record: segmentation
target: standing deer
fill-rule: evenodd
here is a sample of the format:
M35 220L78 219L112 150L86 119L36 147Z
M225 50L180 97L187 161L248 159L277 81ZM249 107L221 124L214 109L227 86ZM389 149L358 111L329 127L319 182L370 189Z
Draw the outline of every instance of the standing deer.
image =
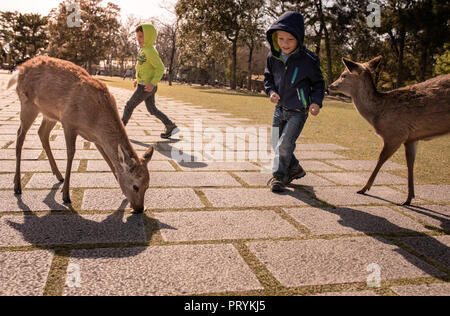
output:
M358 63L344 58L343 61L346 67L340 78L329 87L330 91L342 93L352 98L354 104L361 115L375 128L376 132L384 140L384 147L380 155L377 165L366 186L358 194L364 194L371 188L376 177L383 164L404 144L405 148L408 171L408 197L404 205L410 205L412 200L415 196L414 189L413 169L419 140L428 140L450 133L450 75L443 75L424 82L384 93L377 92L372 76L381 61L381 55L366 63Z
M149 174L147 166L153 156L154 148L150 147L141 160L137 155L131 145L118 112L115 100L104 84L93 78L83 69L67 61L46 57L37 57L26 62L20 66L7 85L7 90L17 83L16 90L21 103L20 126L17 136L16 153L16 172L14 180L14 190L17 195L21 195L21 152L26 135L39 113L43 113L43 120L38 132L41 141L50 163L52 171L59 181L64 183L62 191L64 204L71 204L69 189L71 172L76 146L76 139L78 135L95 144L116 177L124 194L130 203L135 212L140 213L144 210L144 197L149 185ZM49 136L58 121L62 124L66 141L67 153L67 166L64 180L56 165L49 143Z

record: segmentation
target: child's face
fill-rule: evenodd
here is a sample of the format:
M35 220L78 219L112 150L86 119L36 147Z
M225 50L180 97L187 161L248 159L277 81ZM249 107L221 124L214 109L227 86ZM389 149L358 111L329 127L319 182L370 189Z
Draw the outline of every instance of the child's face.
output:
M142 32L136 32L137 41L138 41L140 47L142 48L144 44L144 33Z
M293 52L298 46L298 41L291 33L283 31L277 31L278 44L282 50L284 54L289 54Z

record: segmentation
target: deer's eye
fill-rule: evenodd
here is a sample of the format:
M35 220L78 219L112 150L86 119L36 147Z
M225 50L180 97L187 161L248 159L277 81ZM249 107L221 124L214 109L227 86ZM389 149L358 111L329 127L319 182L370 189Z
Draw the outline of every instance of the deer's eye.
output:
M137 194L139 191L139 187L135 185L134 184L133 189Z

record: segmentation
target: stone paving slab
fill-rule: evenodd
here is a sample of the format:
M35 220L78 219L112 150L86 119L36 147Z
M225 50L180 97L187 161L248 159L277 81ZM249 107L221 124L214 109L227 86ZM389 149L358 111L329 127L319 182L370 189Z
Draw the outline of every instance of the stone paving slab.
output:
M269 189L249 189L246 188L242 189L202 189L202 191L214 207L257 207L287 205L298 206L312 205L317 204L306 195L297 191L291 189L281 194L272 193Z
M436 284L416 285L396 286L391 288L395 293L401 296L419 296L417 297L424 296L450 296L450 283L434 283Z
M235 187L239 187L242 185L227 173L221 172L201 172L203 173L195 172L157 172L151 174L150 179L150 186L157 187L184 187L188 186L193 187L221 187L226 186Z
M101 160L105 159L103 157L98 150L77 150L75 154L74 159L78 160L81 159L97 159ZM55 159L63 159L63 160L67 159L67 151L65 150L52 150Z
M321 173L321 177L322 176L331 180L339 184L346 185L359 185L364 186L367 182L371 175L371 173L359 172L347 172L343 173L341 172L339 173ZM397 184L407 184L407 179L384 172L380 172L375 180L374 185Z
M71 173L70 186L72 188L118 188L120 187L116 179L112 173ZM33 175L31 179L27 184L26 188L30 188L34 189L39 188L50 188L58 182L54 175L50 174L45 174L39 173Z
M414 278L434 276L440 276L444 274L416 257L380 238L362 237L358 238L341 238L330 240L314 240L267 242L256 242L247 244L252 252L264 263L275 277L285 286L289 287L357 282L366 282L371 273L367 271L368 266L374 263L380 267L382 280L392 280L406 278Z
M325 162L335 165L339 167L350 171L354 170L355 171L373 171L377 164L377 160L328 160ZM400 170L407 169L406 166L401 165L388 161L383 165L381 171L394 170Z
M30 191L24 190L21 196L15 196L13 190L9 190L7 191L0 191L0 199L1 203L0 208L0 213L5 212L25 212L48 211L54 210L55 211L60 211L67 210L62 201L62 195L59 190Z
M303 151L297 150L294 152L295 156L301 161L302 160L323 159L321 160L330 159L345 159L347 158L343 156L330 151Z
M178 163L179 167L184 171L237 171L241 170L250 171L257 171L261 170L261 168L249 162L192 162L190 163Z
M179 246L163 246L144 248L110 249L76 250L72 252L70 263L79 265L81 272L81 286L77 288L64 288L64 295L107 296L128 295L132 296L171 295L186 295L263 289L258 281L237 251L232 245L183 245Z
M155 213L155 217L160 223L161 233L165 241L175 242L180 241L218 240L241 239L271 238L290 237L297 237L303 235L273 211L248 210L246 211L224 211L200 212Z
M192 189L150 189L146 191L145 203L146 209L180 209L201 208L205 207L204 205ZM122 210L129 208L129 204L125 197L120 190L109 189L94 190L89 189L85 190L82 207L83 210Z
M362 189L362 187L321 187L307 188L313 195L330 204L338 206L381 204L400 204L406 201L407 196L397 191L385 186L374 186L371 190L364 195L357 194L358 191ZM420 199L415 199L415 202L420 202Z
M53 258L53 251L27 251L25 252L0 252L0 281L0 296L41 296L44 294L44 290Z
M414 190L415 188L415 194L417 198L421 198L429 200L436 202L450 202L450 187L449 183L444 185L415 185ZM397 186L395 187L405 192L409 192L407 186Z
M415 250L424 255L439 262L443 265L448 269L450 269L450 236L438 236L434 237L426 236L421 237L412 237L398 238L401 242L406 244L411 247Z
M22 160L21 163L21 173L28 172L51 172L51 168L48 160ZM3 161L0 161L0 172L15 172L16 164L16 160L7 160ZM66 168L67 162L64 160L56 160L56 163L60 172L64 173ZM80 161L78 160L73 160L72 171L75 172L79 169Z
M349 148L348 148L333 144L318 144L320 143L314 144L302 144L304 143L297 145L297 149L300 151L305 151L309 150L314 151L323 150L327 151L344 150L349 150Z
M97 160L89 160L87 165L87 169L86 170L90 172L111 172L111 170L109 166L106 162L107 161ZM148 164L148 168L150 172L155 171L175 171L175 170L171 164L167 161L152 161Z
M22 152L22 160L37 160L43 151L44 150L30 150L24 149ZM4 149L0 151L0 160L16 160L16 151L13 149Z
M14 187L14 179L15 175L13 174L0 174L0 189L13 189Z
M12 216L5 216L0 218L0 247L33 246L58 245L80 245L93 244L147 242L144 230L144 226L141 215L126 215L117 213L108 215L64 215Z
M284 210L297 221L308 228L314 235L337 234L370 233L422 232L428 230L418 223L407 217L396 212L388 207L382 206L359 206L357 207L350 207L333 209L331 208L308 208L286 209Z
M263 173L257 172L235 172L236 175L247 183L252 186L268 186L267 184L269 179L272 178L272 174ZM295 185L312 186L334 186L335 184L319 176L315 175L309 172L303 179L295 180L291 183Z
M333 292L318 294L313 295L311 296L326 297L371 297L380 296L373 291L346 291L344 292Z
M413 217L421 220L426 223L434 226L444 230L450 231L450 205L430 205L418 206L412 205L414 206L403 206L399 207L400 211L404 212Z

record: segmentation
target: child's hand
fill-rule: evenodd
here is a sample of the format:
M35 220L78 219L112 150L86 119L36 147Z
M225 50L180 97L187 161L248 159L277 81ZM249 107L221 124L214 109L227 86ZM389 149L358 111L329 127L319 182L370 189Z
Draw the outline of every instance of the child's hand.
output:
M314 103L312 105L311 103L310 109L310 113L314 116L315 116L319 115L321 108L320 110L320 106Z
M137 79L136 81L135 79L134 81L133 85L134 83L134 88L136 88L138 83Z
M145 86L145 91L148 92L153 92L154 88L154 85L153 85L150 83Z
M279 100L280 102L280 97L276 92L272 92L270 96L270 101L273 103L278 104Z

